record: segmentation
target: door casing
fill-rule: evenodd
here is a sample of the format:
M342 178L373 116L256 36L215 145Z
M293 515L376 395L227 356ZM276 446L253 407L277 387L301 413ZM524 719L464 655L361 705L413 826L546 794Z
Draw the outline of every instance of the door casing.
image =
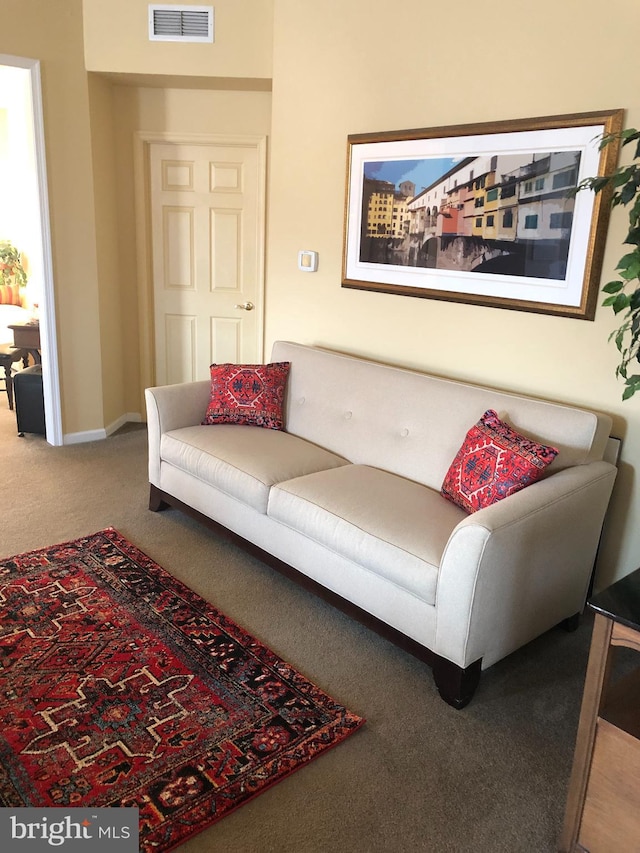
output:
M259 303L256 310L260 311L258 350L264 359L264 320L263 316L266 207L266 137L251 135L203 134L180 134L169 132L137 132L134 138L134 177L138 290L140 365L141 398L140 403L143 419L145 410L144 389L156 383L155 368L154 301L150 215L151 196L150 189L150 150L153 143L193 145L237 145L256 148L260 176L257 201L258 215L258 252L259 264L258 277Z

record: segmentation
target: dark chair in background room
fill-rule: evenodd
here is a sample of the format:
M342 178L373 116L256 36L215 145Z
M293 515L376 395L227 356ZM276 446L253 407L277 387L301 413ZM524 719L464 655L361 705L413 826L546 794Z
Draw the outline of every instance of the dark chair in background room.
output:
M4 378L5 388L7 394L9 409L13 410L13 364L17 362L22 361L24 367L28 366L28 355L27 350L16 348L9 344L0 344L0 369L4 367L4 377L0 372L0 379Z

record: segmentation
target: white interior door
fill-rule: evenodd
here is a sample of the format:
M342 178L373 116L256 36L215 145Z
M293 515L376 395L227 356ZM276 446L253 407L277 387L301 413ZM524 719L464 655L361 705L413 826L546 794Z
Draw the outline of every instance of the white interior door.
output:
M214 144L180 143L154 143L150 145L150 187L155 340L155 382L159 385L208 379L210 363L234 362L249 363L262 362L264 237L264 193L265 167L260 145L221 142Z

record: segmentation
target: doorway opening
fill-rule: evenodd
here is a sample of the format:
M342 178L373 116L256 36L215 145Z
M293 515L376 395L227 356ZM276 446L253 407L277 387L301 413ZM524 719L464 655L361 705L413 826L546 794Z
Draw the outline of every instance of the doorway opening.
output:
M29 263L28 304L37 306L42 360L46 439L50 445L63 445L52 264L40 71L39 60L0 54L0 185L2 189L0 204L0 239L8 240L27 256Z
M185 134L137 132L134 164L137 236L143 249L138 258L141 375L142 387L207 378L209 365L214 362L262 362L264 347L264 271L266 220L266 137L261 135ZM208 304L189 304L201 290ZM165 294L173 295L174 304L158 306ZM189 193L190 203L178 203L182 193ZM197 340L203 342L204 350L197 354ZM181 212L193 209L193 220ZM215 251L216 239L225 244ZM196 251L201 261L196 273ZM154 185L153 163L157 168ZM199 334L195 323L201 322Z

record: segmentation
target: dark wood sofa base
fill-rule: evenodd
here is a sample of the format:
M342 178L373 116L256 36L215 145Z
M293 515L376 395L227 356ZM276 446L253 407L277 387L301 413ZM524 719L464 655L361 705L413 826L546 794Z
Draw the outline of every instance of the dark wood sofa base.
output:
M471 700L479 683L481 672L481 658L464 669L443 658L354 604L335 593L227 528L174 497L150 484L149 510L156 512L172 507L195 519L211 530L238 545L250 554L329 603L349 616L431 667L436 686L442 699L456 709L463 709Z

